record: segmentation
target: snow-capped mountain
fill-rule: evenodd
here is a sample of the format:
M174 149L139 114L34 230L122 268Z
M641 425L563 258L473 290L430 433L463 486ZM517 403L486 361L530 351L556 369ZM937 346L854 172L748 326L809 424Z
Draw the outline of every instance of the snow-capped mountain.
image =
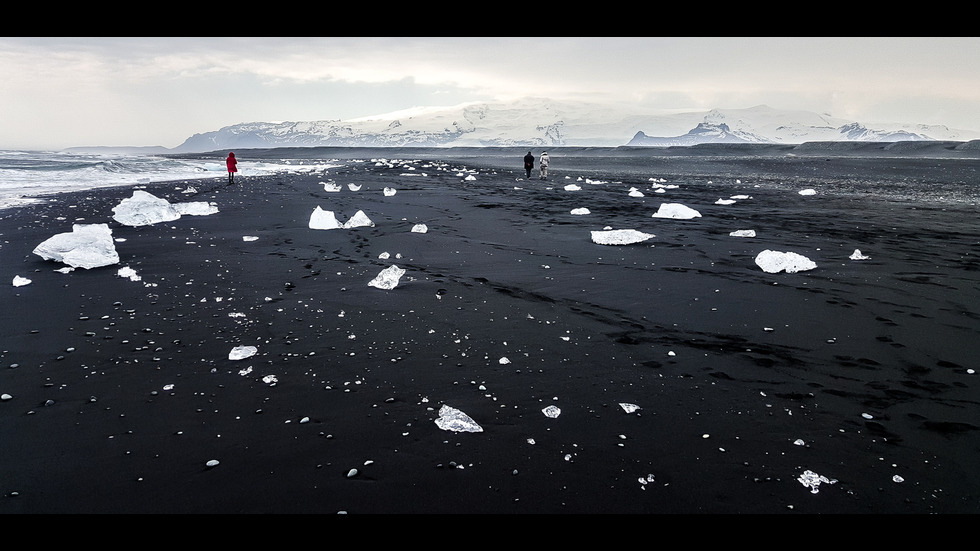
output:
M980 132L949 129L943 126L862 123L804 111L779 110L764 106L741 109L713 109L709 111L666 114L645 114L624 108L531 98L507 103L471 103L441 108L418 108L358 119L295 122L255 122L238 124L192 136L174 150L180 152L201 152L221 149L320 146L360 147L413 146L418 147L467 146L665 146L707 143L760 143L793 144L815 141L882 141L937 140L966 141L980 138Z

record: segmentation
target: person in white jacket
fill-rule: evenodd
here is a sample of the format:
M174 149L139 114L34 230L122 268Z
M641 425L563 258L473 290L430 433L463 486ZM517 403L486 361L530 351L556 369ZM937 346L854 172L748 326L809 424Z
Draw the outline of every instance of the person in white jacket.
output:
M539 160L540 174L540 179L547 179L547 176L549 161L550 160L547 152L542 152Z

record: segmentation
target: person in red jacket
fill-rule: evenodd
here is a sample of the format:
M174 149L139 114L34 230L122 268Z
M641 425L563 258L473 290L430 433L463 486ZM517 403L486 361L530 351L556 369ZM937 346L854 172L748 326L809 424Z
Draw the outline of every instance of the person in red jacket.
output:
M234 184L234 175L237 171L237 160L234 153L231 151L226 159L226 164L228 172L228 185Z

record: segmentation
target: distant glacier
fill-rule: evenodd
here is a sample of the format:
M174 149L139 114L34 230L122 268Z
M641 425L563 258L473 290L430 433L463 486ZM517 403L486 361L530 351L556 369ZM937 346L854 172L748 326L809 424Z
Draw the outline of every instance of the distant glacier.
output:
M852 121L806 111L780 110L765 106L742 109L713 109L708 111L665 114L642 114L629 109L574 102L563 102L537 98L528 98L512 102L472 103L442 108L419 108L370 117L346 120L241 123L191 136L171 151L185 153L254 148L299 147L548 147L686 146L710 143L798 144L815 141L895 142L900 141L967 141L980 139L980 131L957 130L938 125L876 123Z

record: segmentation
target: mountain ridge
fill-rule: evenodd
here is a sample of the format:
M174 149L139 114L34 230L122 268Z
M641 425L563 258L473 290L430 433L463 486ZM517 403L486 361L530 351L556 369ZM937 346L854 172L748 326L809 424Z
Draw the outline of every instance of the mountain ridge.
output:
M706 143L746 143L797 144L816 141L968 141L980 138L980 132L950 129L941 125L873 123L854 121L806 111L774 109L764 105L741 109L715 109L664 114L643 113L630 107L613 107L583 102L554 101L546 98L525 98L509 102L471 102L443 108L415 108L374 116L343 120L256 122L241 123L194 135L170 151L186 153L242 148L295 147L534 147L584 146L592 147L696 145Z

